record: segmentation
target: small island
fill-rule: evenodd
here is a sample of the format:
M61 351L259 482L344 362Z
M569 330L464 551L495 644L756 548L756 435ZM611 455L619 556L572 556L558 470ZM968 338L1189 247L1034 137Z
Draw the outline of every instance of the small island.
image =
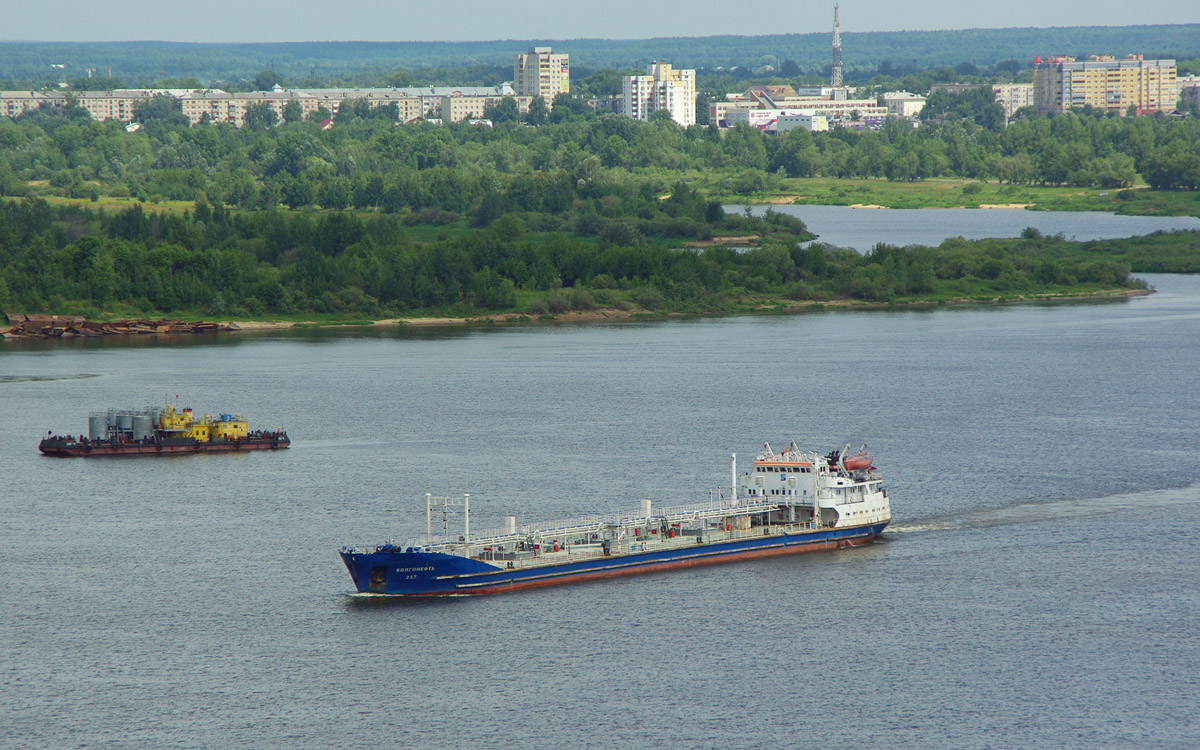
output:
M146 211L139 204L115 213L30 199L0 203L0 220L20 230L1 291L6 308L48 309L97 321L130 318L146 321L133 330L180 331L184 325L147 319L165 312L181 319L239 321L245 329L260 324L368 324L380 321L420 323L611 319L665 315L803 311L843 307L1064 299L1144 293L1146 287L1131 271L1194 271L1200 264L1200 244L1194 231L1081 244L1028 229L1020 238L971 241L953 238L936 247L877 246L865 254L816 242L799 219L769 210L759 216L728 212L680 182L668 194L614 190L603 200L613 217L586 212L573 205L560 212L508 212L473 227L470 219L448 218L437 232L395 217L339 212L238 212L200 202L180 211ZM67 226L84 232L77 240L66 241ZM215 330L215 324L196 323L194 330ZM85 335L104 329L74 328Z

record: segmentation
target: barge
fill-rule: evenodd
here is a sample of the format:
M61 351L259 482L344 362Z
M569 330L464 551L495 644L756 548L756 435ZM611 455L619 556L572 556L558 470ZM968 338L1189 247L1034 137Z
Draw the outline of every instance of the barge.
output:
M426 497L426 535L403 545L388 543L372 547L344 547L339 551L359 594L426 597L490 594L573 582L868 544L876 540L892 519L888 494L868 452L849 453L849 446L826 455L799 451L793 443L778 453L767 444L749 471L738 477L736 453L732 463L732 491L717 490L709 502L654 510L651 500L642 500L640 513L517 526L515 517L505 517L503 528L473 535L470 526L470 497ZM433 534L434 513L441 519L462 515L462 534Z
M43 454L60 457L84 457L181 454L286 449L291 445L287 433L278 427L267 430L250 430L248 421L239 414L224 414L195 417L190 407L178 412L172 404L163 408L151 407L135 410L111 409L89 415L89 434L59 436L50 433L40 441L39 449Z

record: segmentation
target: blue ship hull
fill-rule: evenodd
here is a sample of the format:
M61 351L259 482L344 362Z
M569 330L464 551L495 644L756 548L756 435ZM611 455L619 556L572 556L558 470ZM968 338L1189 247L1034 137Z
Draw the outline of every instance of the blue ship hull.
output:
M343 550L341 554L359 593L406 596L443 596L488 594L595 579L628 575L741 560L866 544L877 538L888 523L880 522L872 525L789 534L777 534L644 552L638 552L579 561L511 569L464 557L433 552L409 552L396 548L382 548L372 552Z

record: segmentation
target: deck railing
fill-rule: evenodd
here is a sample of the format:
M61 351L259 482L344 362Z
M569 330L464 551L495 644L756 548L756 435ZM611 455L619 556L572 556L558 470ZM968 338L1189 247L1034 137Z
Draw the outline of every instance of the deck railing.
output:
M537 540L558 536L566 538L595 533L614 526L631 529L641 526L651 527L664 522L670 524L709 519L726 516L742 516L765 512L780 506L780 501L753 497L717 500L700 503L652 509L650 517L632 513L585 516L520 525L514 531L504 527L485 529L472 533L469 541L458 538L451 534L422 535L410 541L406 546L427 547L468 545L472 547L502 544L520 541L533 537Z

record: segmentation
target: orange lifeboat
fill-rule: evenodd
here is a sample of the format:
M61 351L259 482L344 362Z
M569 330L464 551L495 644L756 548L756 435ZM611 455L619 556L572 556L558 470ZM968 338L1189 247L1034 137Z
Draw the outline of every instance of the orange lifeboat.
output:
M865 470L871 468L872 460L868 452L860 452L853 456L848 456L844 457L842 462L845 469L851 471Z

